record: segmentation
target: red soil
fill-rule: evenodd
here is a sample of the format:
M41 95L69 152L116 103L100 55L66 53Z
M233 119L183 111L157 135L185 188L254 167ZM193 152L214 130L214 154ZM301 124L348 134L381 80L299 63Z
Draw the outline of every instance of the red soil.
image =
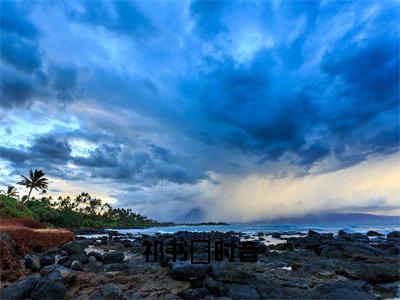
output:
M64 229L47 229L46 225L31 219L1 217L0 220L0 267L1 279L6 281L15 279L26 272L18 255L23 255L32 251L45 251L51 248L59 246L74 239L74 235L70 230Z

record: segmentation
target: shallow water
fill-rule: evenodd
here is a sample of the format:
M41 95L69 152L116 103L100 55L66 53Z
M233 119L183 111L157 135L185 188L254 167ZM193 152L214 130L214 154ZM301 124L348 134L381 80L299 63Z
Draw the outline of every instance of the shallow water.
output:
M374 230L379 232L385 234L395 230L400 230L400 224L355 224L351 225L347 224L272 224L231 224L229 225L210 225L188 226L184 225L165 227L154 227L143 229L117 229L116 231L123 233L129 233L136 234L140 233L152 235L156 233L174 233L178 231L204 232L217 231L226 232L230 231L241 232L251 235L260 232L266 233L279 232L291 233L300 232L306 233L310 230L314 230L318 232L331 232L335 234L342 229L350 233L356 232L365 233L370 230Z

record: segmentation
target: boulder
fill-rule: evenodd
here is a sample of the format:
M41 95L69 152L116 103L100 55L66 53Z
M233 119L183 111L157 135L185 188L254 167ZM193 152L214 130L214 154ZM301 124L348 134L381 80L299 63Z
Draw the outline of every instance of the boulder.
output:
M384 235L376 231L371 230L369 231L368 231L366 235L369 236L374 236L372 237L378 236L382 236Z
M59 299L63 299L67 291L65 284L59 281L54 281L44 278L42 278L35 287L31 295L32 299L42 299L46 300Z
M314 288L311 298L322 299L375 299L374 291L373 287L369 284L363 281L352 281L338 280L320 284Z
M52 255L44 255L46 256L41 256L40 258L40 262L42 267L53 264L55 261L55 257Z
M104 261L103 260L103 256L102 254L98 252L92 251L93 252L89 252L87 255L87 257L91 257L89 256L95 257L96 260L100 262Z
M61 256L63 257L59 257L57 262L59 265L63 265L65 263L69 260L69 256Z
M83 253L79 253L81 254L71 254L69 257L70 260L72 261L76 260L82 263L83 264L85 264L87 262L87 258L85 254Z
M69 255L74 254L82 254L84 253L84 249L80 243L78 241L74 240L75 241L72 241L63 245L61 248L66 251Z
M76 271L82 271L82 265L80 261L76 260L74 260L71 264L71 265L70 269Z
M60 265L49 265L51 266L47 266L41 270L41 273L43 277L50 280L51 281L59 281L63 283L70 283L74 281L77 275L76 271L71 270Z
M250 285L229 284L225 285L228 289L228 295L233 299L261 299L261 298L257 290L254 286Z
M103 258L104 265L105 264L118 263L123 261L125 257L125 256L124 252L120 251L111 251L113 252L108 252L104 253Z
M101 299L105 299L114 300L121 299L123 294L123 290L117 285L112 283L108 283L103 286L100 291Z
M178 294L184 299L200 299L204 297L208 294L208 290L205 288L191 288L187 289Z
M203 278L208 274L212 272L212 265L206 264L191 264L190 262L186 261L177 261L179 262L174 262L169 264L169 267L172 278L179 280L191 280L197 278Z
M40 259L38 256L34 255L27 255L27 257L25 259L25 266L33 272L38 271L41 269L41 264Z
M378 264L358 263L346 263L340 267L337 273L353 279L366 281L371 284L391 283L400 279L399 267L398 263L382 263Z
M208 290L212 295L219 296L225 296L228 294L228 290L221 282L217 281L210 277L209 276L206 280L206 284L205 285Z
M23 299L30 298L31 292L39 281L40 277L40 275L32 275L16 282L0 291L0 299Z
M400 231L395 231L391 232L387 235L387 239L389 240L394 239L400 239Z

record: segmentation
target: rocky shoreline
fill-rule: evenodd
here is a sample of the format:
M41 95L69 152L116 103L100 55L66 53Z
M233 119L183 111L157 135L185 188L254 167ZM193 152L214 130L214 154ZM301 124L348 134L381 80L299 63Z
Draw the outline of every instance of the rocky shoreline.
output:
M232 232L209 232L205 233L179 232L172 234L143 235L121 234L117 232L93 230L79 233L103 235L89 238L79 236L75 240L44 252L33 252L21 258L25 266L29 271L14 282L2 282L0 295L1 299L151 299L155 298L164 299L284 299L288 298L331 299L383 299L400 297L399 283L400 277L400 232L392 232L386 236L371 231L366 234L355 233L351 234L341 231L336 235L309 231L308 234L278 233L269 234L261 233L253 236ZM229 261L227 252L222 261L211 260L210 264L192 264L188 261L172 261L172 256L167 254L157 262L147 262L143 253L143 241L153 242L157 240L166 243L174 241L210 240L212 259L215 254L215 241L236 242L253 240L257 247L257 262L240 262L237 255L234 262ZM199 251L200 257L205 256L207 251Z

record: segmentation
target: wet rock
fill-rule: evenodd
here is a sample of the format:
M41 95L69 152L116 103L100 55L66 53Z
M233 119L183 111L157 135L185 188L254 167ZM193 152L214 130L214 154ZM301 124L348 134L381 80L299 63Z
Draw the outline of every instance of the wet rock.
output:
M71 265L70 269L76 271L82 271L82 265L80 261L76 260L74 260L71 264Z
M261 298L257 290L254 286L250 285L226 284L227 289L228 287L228 292L229 296L233 299L259 299Z
M63 283L70 283L74 281L76 277L77 273L74 271L59 265L49 265L51 266L47 266L41 270L41 273L43 277L50 280L51 281L59 281Z
M31 293L35 286L39 281L40 277L40 275L33 275L20 280L9 286L0 291L0 299L25 299L30 297Z
M46 256L41 256L40 258L40 262L42 267L53 264L55 261L55 257L51 255L44 255Z
M321 235L317 232L312 230L309 230L307 236L307 237L312 238L319 239L317 240L321 239Z
M347 241L360 242L369 242L370 240L367 236L360 233L352 233L354 234L347 233L343 230L340 230L338 233L338 237Z
M172 278L179 280L190 280L196 278L202 278L206 276L208 274L212 272L212 265L206 264L192 264L189 262L180 261L178 262L170 263L169 265L170 271Z
M395 231L391 232L387 235L387 239L389 240L394 239L400 239L400 231Z
M27 255L26 259L25 260L25 266L33 272L38 271L41 269L41 264L40 259L38 256L34 255Z
M87 262L87 258L85 254L81 253L79 254L71 254L69 257L70 260L72 261L76 260L83 264L85 264Z
M369 236L374 236L372 237L378 236L382 236L384 235L376 231L371 230L369 231L368 231L366 235Z
M77 241L75 240L63 245L61 248L66 251L69 255L74 254L80 254L84 253L84 249L80 243Z
M115 284L110 283L106 284L101 288L100 293L101 299L105 299L114 300L121 299L123 294L123 290L117 285Z
M125 257L125 256L124 252L120 251L111 251L113 252L108 252L104 253L103 258L104 265L105 264L118 263L123 261Z
M274 234L273 232L271 236L273 237L271 238L279 239L280 238L282 234L278 232L274 232Z
M100 262L104 261L103 260L103 256L102 254L98 252L92 251L93 252L89 252L87 255L87 257L91 257L89 256L95 257L96 260Z
M384 253L379 249L377 249L372 246L368 244L357 243L353 243L348 245L343 248L343 253L348 256L357 256L361 255L368 256L378 256Z
M180 293L179 296L180 296L184 299L200 299L204 297L208 294L208 290L205 288L190 288Z
M32 299L44 299L48 300L55 299L63 299L67 291L65 284L59 281L54 281L44 278L42 278L35 287L31 295Z
M63 265L65 263L69 260L69 256L61 256L63 257L59 257L57 262L59 265Z
M382 263L378 264L358 263L348 263L341 266L337 273L353 279L357 279L365 281L371 284L390 283L396 281L400 279L399 264L397 263Z
M321 284L314 288L314 290L312 294L312 298L323 299L375 299L373 287L369 284L363 281L349 281L339 280L337 281L333 281Z
M205 285L209 292L214 295L217 296L224 296L228 294L228 290L221 282L217 281L212 278L208 277Z

